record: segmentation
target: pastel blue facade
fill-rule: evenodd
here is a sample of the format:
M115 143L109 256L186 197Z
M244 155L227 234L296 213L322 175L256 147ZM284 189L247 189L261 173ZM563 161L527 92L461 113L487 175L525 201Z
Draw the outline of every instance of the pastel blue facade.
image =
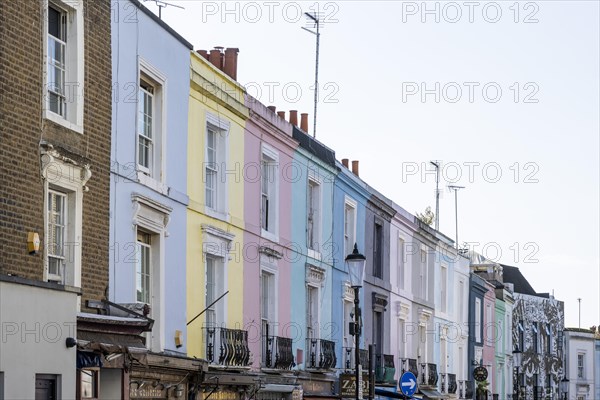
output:
M108 296L109 300L140 311L144 303L150 306L149 317L155 320L152 332L147 335L147 346L154 352L170 351L186 353L186 247L187 161L188 108L191 45L144 7L133 1L113 1L112 37L113 89L111 169L110 234L111 250ZM175 336L184 342L176 344Z
M334 361L332 349L325 350L314 339L330 340L334 331L331 302L332 298L332 286L333 246L331 241L333 225L333 195L336 170L335 153L294 126L293 136L299 143L292 162L293 166L282 166L282 169L290 173L284 173L292 182L292 203L290 208L291 214L292 239L290 259L292 265L291 272L291 319L294 329L290 336L294 338L294 347L303 350L303 369L331 368ZM329 362L324 362L326 355Z
M336 162L338 173L335 180L333 202L333 234L332 239L334 252L333 263L332 290L332 313L335 317L334 322L336 328L333 333L338 361L338 367L349 370L354 368L354 357L351 351L346 352L343 348L353 348L354 337L349 334L348 324L351 320L350 313L354 314L353 303L354 296L349 286L349 278L347 268L344 261L346 255L352 252L351 246L346 245L346 207L354 207L354 222L349 230L354 234L354 240L348 239L348 244L353 241L357 244L358 250L364 254L365 250L365 231L366 209L367 202L370 196L365 183L340 163ZM360 301L364 306L364 290L360 290ZM364 333L361 337L361 342L364 343Z

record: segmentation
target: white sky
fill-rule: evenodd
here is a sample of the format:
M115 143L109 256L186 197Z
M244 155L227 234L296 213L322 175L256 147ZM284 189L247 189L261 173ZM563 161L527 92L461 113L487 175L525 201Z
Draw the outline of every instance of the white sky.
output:
M578 298L582 298L581 327L600 324L599 193L599 84L599 1L521 1L427 2L428 15L421 1L225 2L170 0L186 9L163 8L163 19L198 49L210 49L216 46L239 47L238 81L265 104L309 113L312 128L315 37L300 28L308 25L298 12L319 10L325 23L321 30L320 87L322 95L318 110L317 139L335 150L337 158L360 159L360 177L412 213L434 206L435 176L420 174L431 159L444 161L441 189L451 182L467 188L458 192L459 242L480 242L474 249L493 260L519 267L537 292L552 292L565 303L566 326L578 326ZM440 204L440 230L454 239L454 195L445 189ZM152 1L144 2L149 9L158 10ZM431 91L422 99L422 89ZM439 102L435 98L437 81Z

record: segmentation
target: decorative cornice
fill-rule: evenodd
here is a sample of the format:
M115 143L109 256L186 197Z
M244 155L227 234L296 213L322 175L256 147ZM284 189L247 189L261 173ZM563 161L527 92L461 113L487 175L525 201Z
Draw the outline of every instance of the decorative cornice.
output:
M277 259L281 259L283 258L283 254L274 249L270 248L266 246L260 246L259 249L259 253L264 254L270 257L272 257Z
M78 184L82 187L84 192L88 191L86 184L92 176L89 163L75 160L75 158L67 155L51 144L47 143L42 143L40 148L41 164L41 173L43 178L52 182L58 182L62 179L68 179L71 183L78 179ZM62 170L60 164L74 168L72 172ZM50 168L53 164L57 169Z
M386 311L386 308L388 304L388 297L382 294L373 291L372 296L372 307L374 311L382 312Z
M325 270L319 267L312 265L308 264L306 267L306 282L322 286L324 285L326 272Z
M235 235L231 233L211 225L207 224L201 224L201 230L205 233L222 239L231 242L235 237Z

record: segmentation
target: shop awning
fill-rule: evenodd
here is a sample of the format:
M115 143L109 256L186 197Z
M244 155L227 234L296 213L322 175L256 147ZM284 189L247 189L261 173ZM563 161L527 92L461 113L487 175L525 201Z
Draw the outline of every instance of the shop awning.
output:
M264 392L290 393L292 393L294 389L296 386L295 385L275 384L265 384L265 385L261 387L258 391L259 393Z
M424 395L424 398L427 399L437 400L438 399L447 399L447 396L434 389L419 389L419 392Z

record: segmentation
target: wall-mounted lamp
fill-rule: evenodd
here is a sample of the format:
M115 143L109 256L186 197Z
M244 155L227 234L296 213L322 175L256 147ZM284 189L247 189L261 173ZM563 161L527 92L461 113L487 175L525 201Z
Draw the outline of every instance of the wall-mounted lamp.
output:
M179 348L183 346L183 338L182 331L180 330L176 330L175 333L174 339L176 348Z
M75 347L77 344L77 340L71 337L67 337L65 343L66 343L66 347L69 348Z
M27 249L29 254L31 255L35 255L39 253L40 241L39 234L36 232L28 232L27 241Z

